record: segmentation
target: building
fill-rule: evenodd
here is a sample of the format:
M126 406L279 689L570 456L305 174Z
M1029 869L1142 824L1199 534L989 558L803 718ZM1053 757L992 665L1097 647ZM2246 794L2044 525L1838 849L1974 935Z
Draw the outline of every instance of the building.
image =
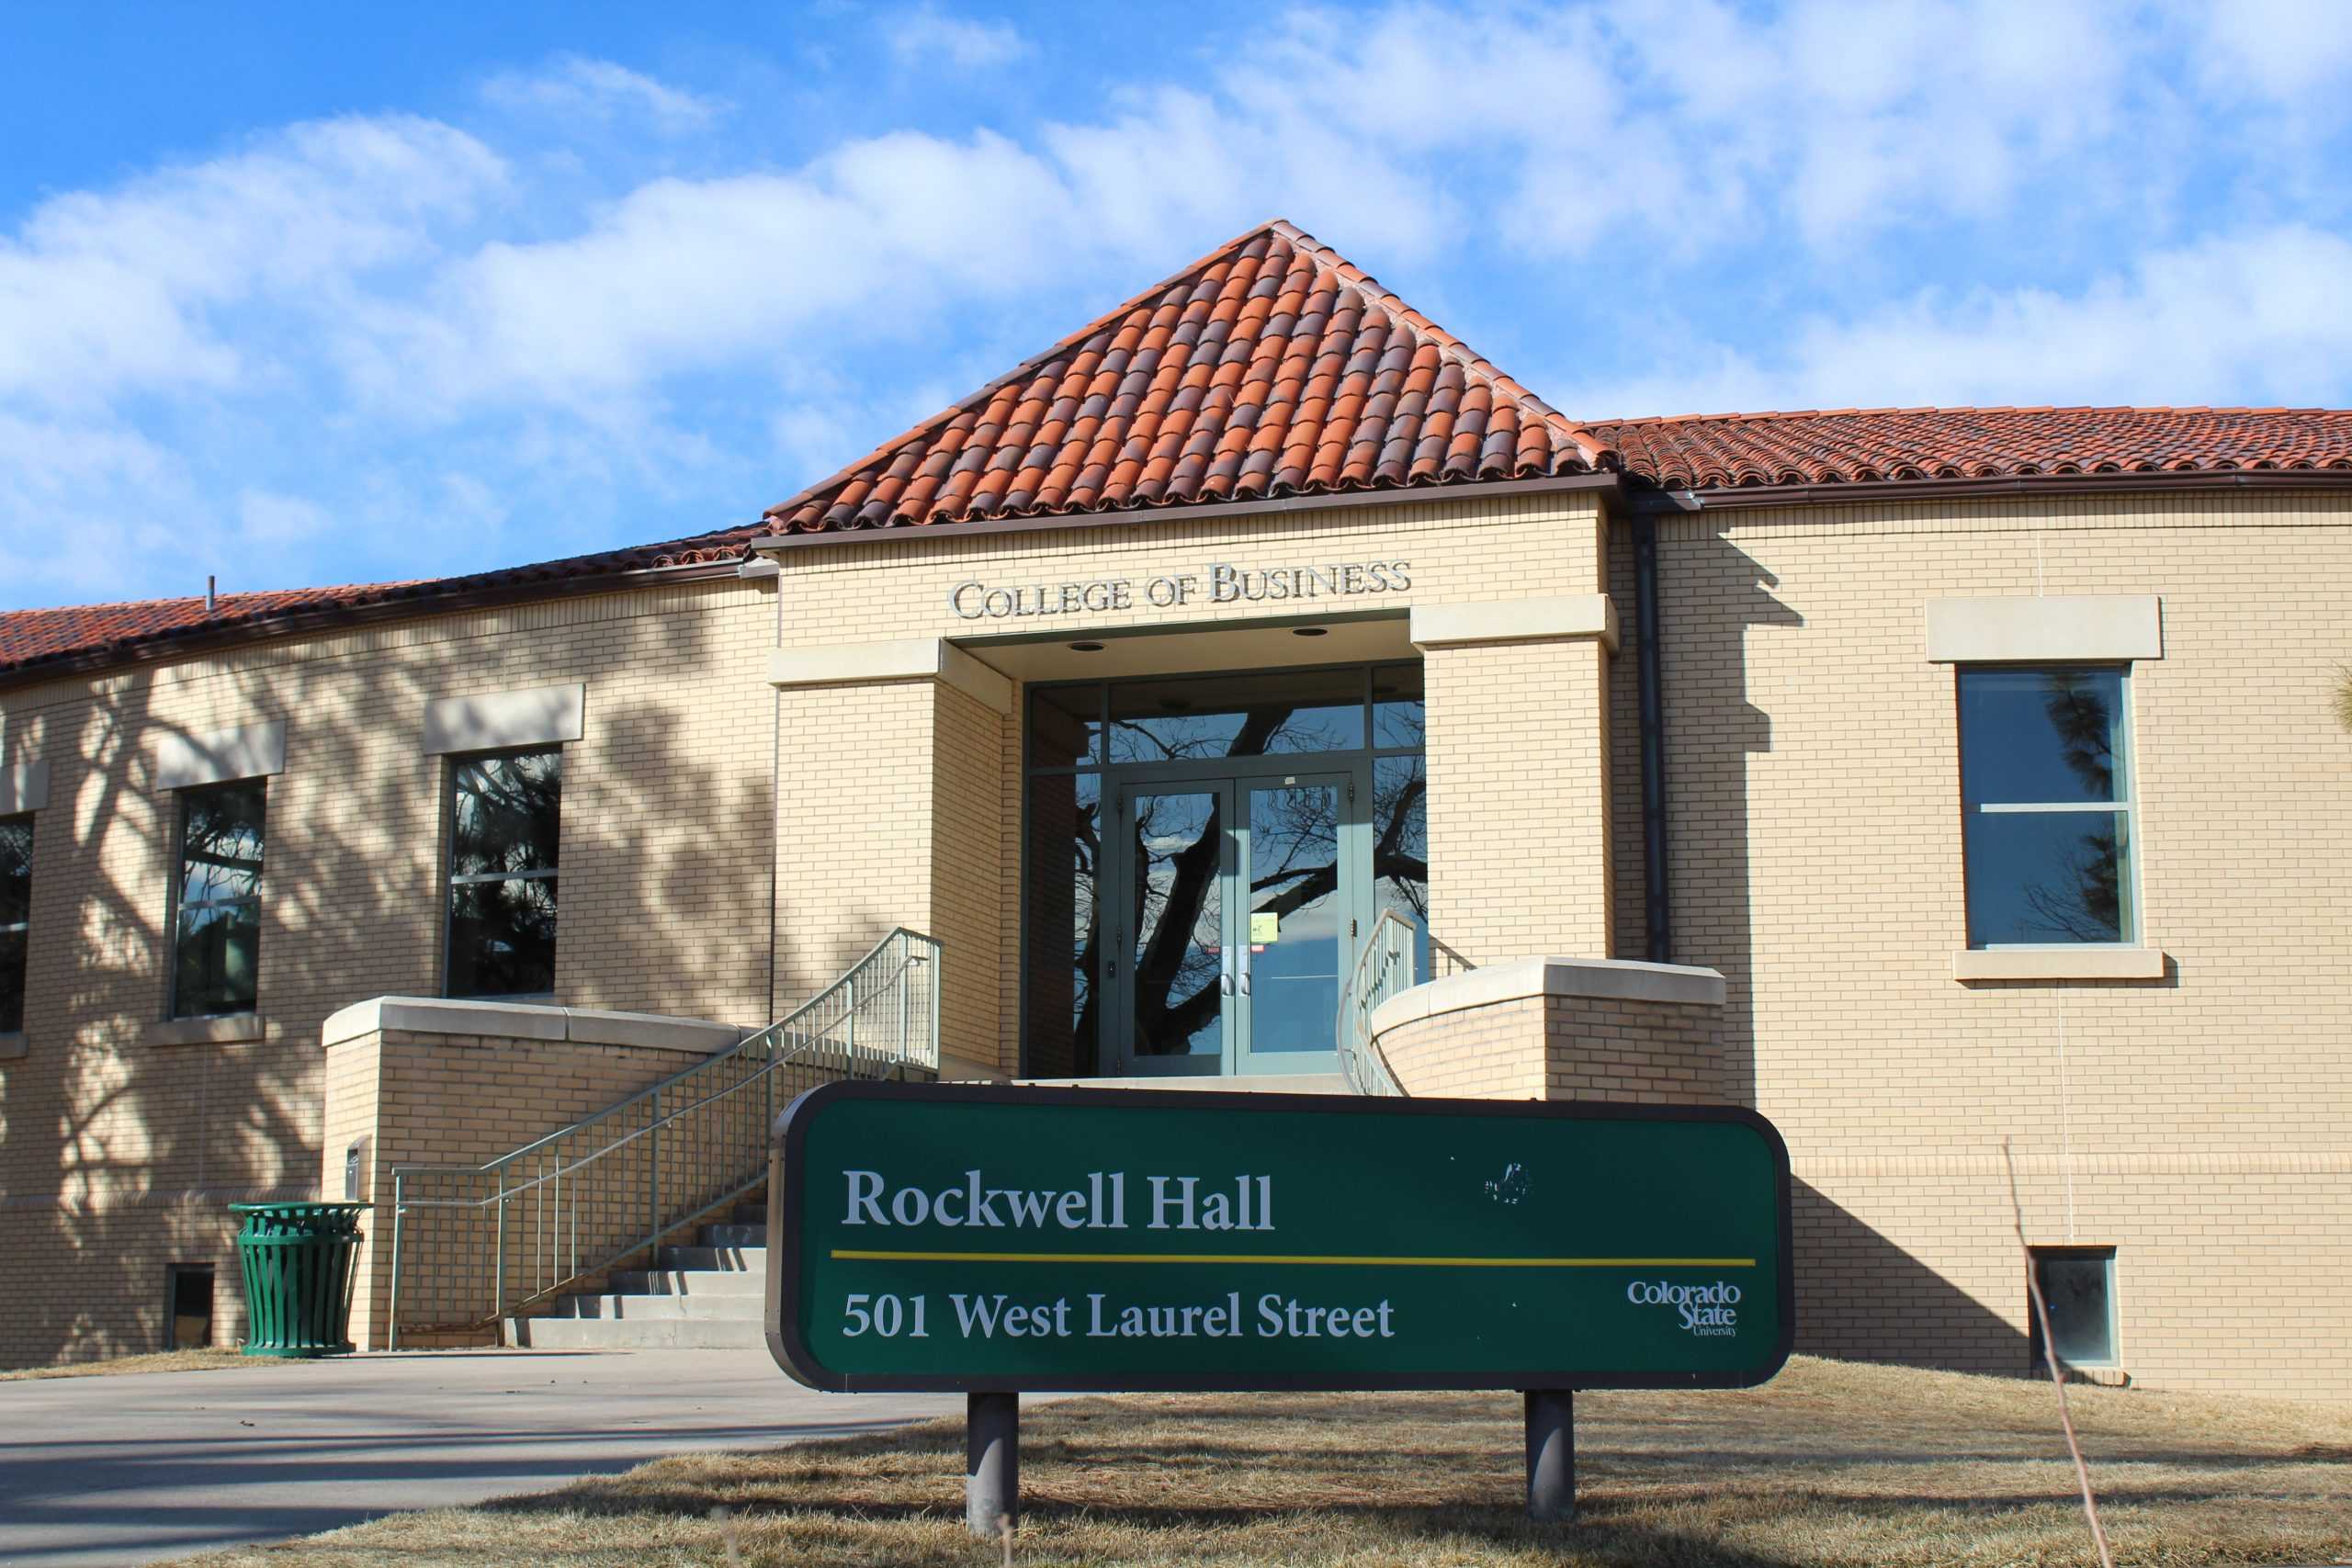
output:
M0 1251L10 1262L0 1363L109 1355L238 1328L226 1201L356 1191L383 1204L396 1164L477 1164L616 1101L816 995L894 927L933 936L942 1076L1338 1081L1334 1019L1375 928L1412 954L1413 988L1363 1011L1370 1047L1408 1092L1729 1100L1760 1108L1787 1135L1798 1180L1801 1349L2017 1372L2032 1358L2009 1172L2075 1359L2146 1384L2352 1398L2352 1016L2346 744L2330 709L2352 615L2352 412L2185 409L1886 410L1585 422L1561 414L1315 240L1279 222L1243 235L854 465L749 524L667 544L447 581L6 614L0 634ZM358 1311L379 1344L389 1309L379 1250Z

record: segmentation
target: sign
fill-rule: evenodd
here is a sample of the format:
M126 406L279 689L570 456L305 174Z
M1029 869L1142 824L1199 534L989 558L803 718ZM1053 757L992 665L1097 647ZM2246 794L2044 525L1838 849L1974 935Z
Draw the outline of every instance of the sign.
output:
M1768 1121L1744 1109L842 1082L804 1093L780 1118L771 1163L768 1341L779 1364L804 1384L832 1391L1746 1387L1777 1372L1793 1338L1787 1150Z
M1249 939L1251 943L1260 945L1275 943L1279 939L1280 914L1275 911L1250 911Z
M1112 577L1069 581L993 585L976 579L956 583L947 594L952 614L964 620L1091 615L1131 610L1142 605L1165 609L1198 603L1222 604L1300 601L1374 595L1411 589L1409 561L1334 563L1260 569L1216 563L1202 572L1182 572L1143 578Z

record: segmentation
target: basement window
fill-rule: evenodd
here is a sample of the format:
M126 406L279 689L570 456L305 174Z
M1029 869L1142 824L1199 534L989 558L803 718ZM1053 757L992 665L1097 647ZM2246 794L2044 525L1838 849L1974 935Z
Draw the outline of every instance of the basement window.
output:
M168 1315L166 1349L182 1349L209 1347L213 1342L214 1299L214 1266L208 1264L176 1264L167 1267Z
M2119 1367L2115 1289L2115 1249L2110 1247L2051 1247L2031 1248L2034 1270L2050 1318L2050 1342L2064 1368L2101 1369ZM2035 1370L2046 1369L2047 1361L2040 1315L2032 1311L2029 1293L2030 1365Z
M554 991L558 891L558 860L562 761L560 750L549 749L460 759L453 762L447 995L455 998L545 996Z

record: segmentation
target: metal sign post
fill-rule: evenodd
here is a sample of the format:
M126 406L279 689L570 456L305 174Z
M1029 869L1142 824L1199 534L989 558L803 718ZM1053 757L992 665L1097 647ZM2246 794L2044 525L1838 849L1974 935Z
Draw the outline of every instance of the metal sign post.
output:
M971 1395L967 1509L973 1529L993 1539L1017 1512L1017 1395L1021 1391L1527 1390L1528 1504L1539 1520L1574 1517L1572 1389L1749 1387L1776 1373L1794 1336L1787 1150L1770 1122L1744 1109L856 1082L828 1084L801 1096L778 1121L771 1161L768 1342L780 1366L808 1386L837 1392L961 1392Z

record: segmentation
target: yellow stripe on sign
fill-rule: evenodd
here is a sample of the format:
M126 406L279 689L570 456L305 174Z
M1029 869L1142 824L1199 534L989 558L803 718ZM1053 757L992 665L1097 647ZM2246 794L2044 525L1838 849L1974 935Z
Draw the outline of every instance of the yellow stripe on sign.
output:
M829 1254L833 1260L1030 1263L1173 1264L1273 1264L1323 1266L1591 1269L1600 1268L1756 1268L1754 1258L1506 1258L1317 1255L1097 1254L927 1251L835 1249Z

